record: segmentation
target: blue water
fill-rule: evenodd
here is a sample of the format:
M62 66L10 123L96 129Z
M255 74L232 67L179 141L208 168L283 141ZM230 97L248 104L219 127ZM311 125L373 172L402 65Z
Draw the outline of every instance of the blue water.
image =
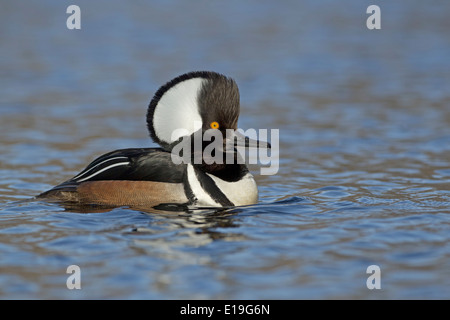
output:
M419 1L378 3L381 9L381 30L366 29L366 10L372 1L294 1L282 3L253 1L205 2L161 1L151 2L75 1L4 2L0 14L0 296L5 299L337 299L450 299L450 286L450 59L449 16L450 2L442 0L430 4ZM206 210L173 213L125 208L102 210L95 208L84 209L37 201L31 198L76 174L97 156L116 149L155 146L149 139L145 123L146 107L157 88L175 76L193 70L214 70L235 78L241 93L240 128L280 129L280 167L277 175L259 176L259 166L251 166L259 187L259 204L224 211ZM73 3L81 7L81 30L66 29L66 8ZM69 265L81 267L81 290L69 290L66 285ZM366 284L370 264L380 266L381 289L369 290Z

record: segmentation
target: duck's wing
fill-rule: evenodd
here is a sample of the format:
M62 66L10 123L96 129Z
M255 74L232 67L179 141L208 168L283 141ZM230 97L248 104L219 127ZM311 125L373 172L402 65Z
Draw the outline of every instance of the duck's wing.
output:
M142 148L138 149L124 149L118 150L102 155L89 164L84 170L72 178L56 186L50 190L40 195L41 196L45 195L53 191L75 191L81 183L91 181L119 180L136 181L148 181L174 183L182 183L187 165L181 164L175 164L171 158L171 153L159 148Z

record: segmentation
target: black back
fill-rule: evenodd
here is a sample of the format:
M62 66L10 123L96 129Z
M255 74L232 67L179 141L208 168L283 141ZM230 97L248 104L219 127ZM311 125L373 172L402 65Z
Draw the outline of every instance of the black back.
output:
M89 181L113 180L150 181L174 183L182 183L186 170L186 165L182 164L177 165L173 163L170 153L160 148L142 148L136 149L123 149L114 151L103 155L93 161L78 175L55 187L54 189L62 189L76 187L79 183Z

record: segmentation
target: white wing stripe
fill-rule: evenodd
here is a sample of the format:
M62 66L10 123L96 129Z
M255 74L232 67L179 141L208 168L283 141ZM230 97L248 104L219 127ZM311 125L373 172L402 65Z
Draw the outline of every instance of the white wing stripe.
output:
M91 178L105 171L117 166L127 165L131 162L121 162L109 166L98 171L94 173L89 176L82 179L76 180L78 182L82 182Z
M129 159L126 157L114 157L103 161L85 171L83 171L73 178L74 180L79 178L86 174L97 167L107 162L118 159Z

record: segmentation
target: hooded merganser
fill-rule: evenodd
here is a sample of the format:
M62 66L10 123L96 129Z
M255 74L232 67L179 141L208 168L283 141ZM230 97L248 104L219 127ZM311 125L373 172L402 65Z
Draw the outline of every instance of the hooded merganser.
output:
M197 133L203 133L210 129L219 130L223 139L223 148L218 148L217 153L231 153L235 161L239 156L236 147L263 147L270 148L270 144L250 139L236 131L240 110L239 91L235 81L215 72L199 71L183 74L168 82L157 91L149 105L147 115L147 124L151 138L162 148L138 148L118 150L102 155L87 166L81 173L53 188L39 195L38 198L54 199L79 204L91 204L111 206L148 206L153 207L166 204L171 204L193 207L227 207L253 204L257 202L258 194L255 180L244 163L237 161L230 163L212 163L205 160L203 152L200 162L182 163L174 162L173 150L184 137L193 137ZM173 134L178 129L182 129L185 134ZM202 143L202 151L207 147ZM194 157L194 150L189 157Z

